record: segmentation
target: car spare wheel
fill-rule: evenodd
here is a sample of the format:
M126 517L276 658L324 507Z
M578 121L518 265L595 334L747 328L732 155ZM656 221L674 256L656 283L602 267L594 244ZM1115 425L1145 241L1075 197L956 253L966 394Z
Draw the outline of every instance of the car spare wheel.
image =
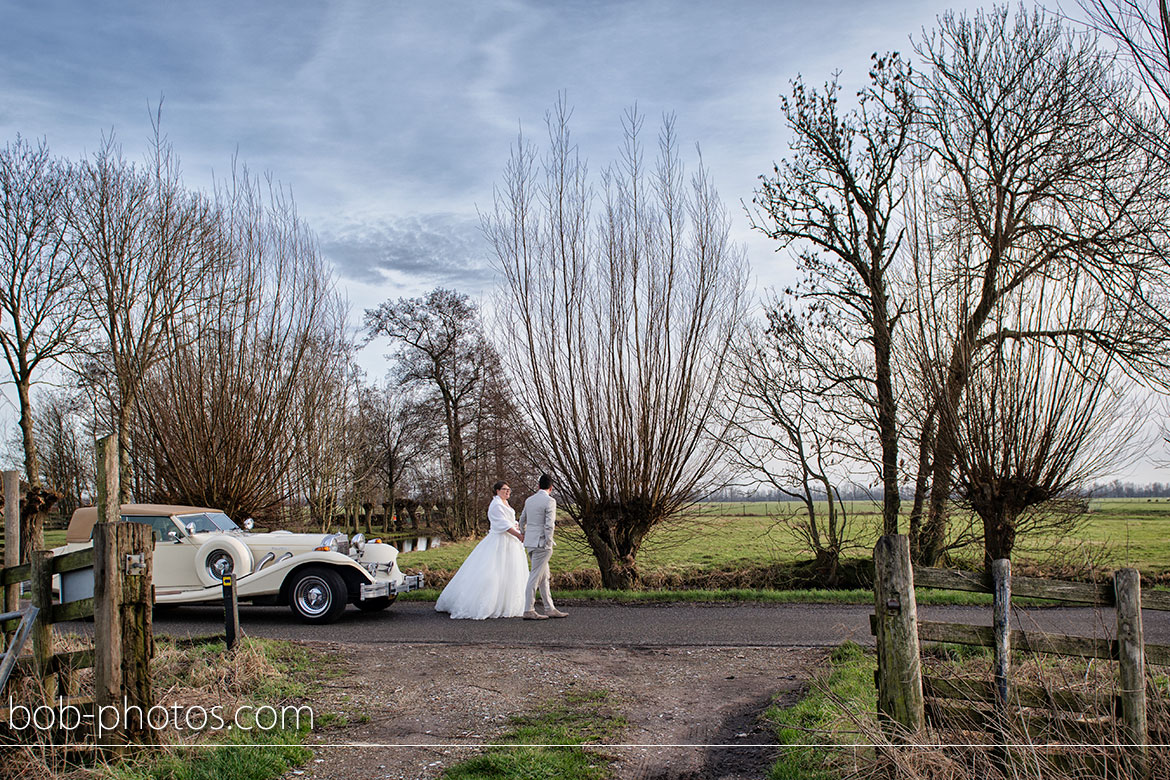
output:
M299 570L292 576L288 593L290 609L303 622L313 624L331 623L338 619L346 607L348 591L344 578L336 571L326 567L312 566Z
M233 573L239 576L249 573L252 568L252 556L246 545L238 539L228 536L220 536L205 542L199 549L195 558L196 571L201 583L205 586L213 586L219 584L225 574Z

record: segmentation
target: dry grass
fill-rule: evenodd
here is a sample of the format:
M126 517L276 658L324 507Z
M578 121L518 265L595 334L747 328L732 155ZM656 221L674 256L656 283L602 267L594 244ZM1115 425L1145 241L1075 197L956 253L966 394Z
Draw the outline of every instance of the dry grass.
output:
M323 659L316 653L289 643L244 638L228 653L220 639L178 640L157 637L151 668L156 703L168 709L198 707L208 711L218 706L229 720L242 705L303 703L312 691L311 678L319 678ZM136 767L148 767L164 760L181 761L185 751L179 746L196 742L219 743L227 734L220 731L186 729L183 723L170 723L168 728L155 733L159 746L137 752L118 764L109 764L83 743L92 741L92 734L34 731L13 732L0 728L0 780L98 776L111 777L135 776ZM35 683L29 676L11 681L6 692L12 695L14 703L34 706L40 700ZM61 652L92 647L92 640L66 634L55 637L55 651ZM76 693L90 698L93 693L93 673L89 668L76 673Z
M914 747L893 745L872 724L868 734L875 744L874 761L857 773L857 777L893 777L908 780L947 780L976 777L1010 780L1085 780L1092 778L1131 780L1142 777L1140 760L1148 761L1151 778L1170 777L1170 749L1155 746L1141 753L1127 746L1120 718L1114 716L1117 684L1117 663L1050 656L1022 655L1013 660L1012 686L1035 688L1045 700L1029 707L1017 697L1007 717L997 717L989 704L928 699L928 729ZM923 672L976 690L992 681L990 655L945 646L927 649L923 657ZM1166 704L1167 679L1163 669L1148 676L1148 713L1151 741L1165 743L1170 733L1170 712Z

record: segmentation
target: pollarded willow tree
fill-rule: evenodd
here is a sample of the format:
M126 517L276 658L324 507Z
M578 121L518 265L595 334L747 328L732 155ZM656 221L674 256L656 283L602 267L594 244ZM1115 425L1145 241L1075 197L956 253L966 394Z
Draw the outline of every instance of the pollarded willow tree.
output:
M1081 504L1081 489L1123 463L1141 443L1137 431L1138 416L1128 402L1123 377L1117 376L1115 352L1108 345L1087 339L1072 341L1059 350L1042 341L1004 337L991 342L972 368L969 386L957 408L941 407L943 429L954 436L956 495L982 521L985 562L1011 558L1017 537L1041 528L1057 532L1070 530L1079 515L1067 511L1064 506ZM1085 285L1067 285L1047 280L1027 287L1002 300L991 317L1000 333L1050 330L1056 327L1090 329L1095 307L1082 299ZM933 385L941 386L946 378L935 375Z
M1149 122L1130 83L1092 39L1072 34L1044 14L1000 7L969 17L948 14L916 48L922 64L913 78L920 140L924 153L924 198L910 205L908 248L912 256L924 362L939 367L940 385L923 407L937 411L934 430L924 424L919 469L929 471L929 500L926 475L920 474L909 524L912 548L918 560L930 564L940 560L948 544L948 518L959 439L949 427L968 390L974 367L989 347L1010 338L1074 351L1082 342L1108 346L1124 370L1152 382L1165 372L1167 325L1160 312L1166 284L1164 254L1166 161L1134 139ZM1053 321L1041 330L1000 328L993 317L999 302L1045 278L1087 291L1081 297L1093 307L1093 316L1081 328Z
M74 171L75 197L71 198L68 219L70 246L82 285L81 312L90 325L90 339L78 373L98 380L86 383L93 396L95 409L106 405L111 419L100 423L109 425L119 436L122 478L120 484L122 502L130 502L138 477L131 471L130 440L132 413L152 368L166 355L171 334L198 311L205 290L204 279L224 261L218 237L218 214L210 198L184 187L177 158L156 124L155 147L146 167L128 162L112 138L106 139L94 154L78 163Z
M506 284L499 305L503 356L514 382L518 409L530 416L535 460L553 473L564 506L585 533L607 588L628 588L637 580L636 557L648 533L685 510L718 483L730 416L724 407L733 402L727 365L745 308L746 266L744 252L729 240L729 218L702 163L688 178L679 157L672 118L663 119L656 161L649 163L642 152L642 117L632 109L623 118L624 141L618 160L603 171L597 192L569 132L570 111L563 99L546 118L550 146L543 156L521 135L496 193L494 210L483 218L484 230L493 247Z

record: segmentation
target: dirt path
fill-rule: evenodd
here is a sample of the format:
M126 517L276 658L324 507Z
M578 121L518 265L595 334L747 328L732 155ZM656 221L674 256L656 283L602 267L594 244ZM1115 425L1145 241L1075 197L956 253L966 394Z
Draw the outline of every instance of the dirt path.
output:
M600 748L615 759L614 778L757 780L765 775L775 756L774 735L758 718L775 694L794 700L811 673L824 660L827 650L747 647L689 648L539 648L530 646L425 644L369 645L312 643L342 654L352 665L350 676L328 682L316 715L331 711L347 713L351 723L316 733L313 760L287 777L303 780L350 778L409 780L438 777L444 768L476 754L482 743L505 731L510 716L533 711L543 702L567 691L605 690L629 724L620 741L630 745ZM707 748L707 744L759 745L763 747Z

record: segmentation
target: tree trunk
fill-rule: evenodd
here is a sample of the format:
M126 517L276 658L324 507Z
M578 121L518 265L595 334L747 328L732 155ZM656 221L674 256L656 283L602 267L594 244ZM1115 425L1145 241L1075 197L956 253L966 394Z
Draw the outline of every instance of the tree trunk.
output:
M931 406L923 426L919 443L918 462L918 473L916 481L912 507L909 520L909 537L912 560L919 561L920 553L920 543L921 521L926 498L932 464L929 459L934 437L935 407Z
M38 455L34 435L32 415L32 409L29 396L30 386L29 381L26 377L17 381L17 386L20 409L20 424L22 435L25 460L26 481L30 488L40 488L41 484Z
M878 436L882 452L883 512L883 535L898 535L900 504L898 464L898 431L896 415L896 400L893 388L891 361L892 339L888 324L887 304L884 292L884 282L878 274L872 296L872 325L874 341Z
M628 507L615 510L601 510L582 514L579 523L598 563L603 587L618 590L626 590L635 586L639 578L636 563L636 557L646 533L653 524L647 516L632 516Z
M949 443L939 441L936 445L936 450L933 461L931 488L926 521L922 526L919 536L919 553L917 562L929 566L936 565L944 553L947 527L947 504L950 496L951 476L954 455L953 448Z
M985 569L990 572L992 562L998 560L1010 560L1014 545L1016 530L1016 513L1006 508L1001 507L989 509L979 513L983 522L984 530L985 554Z
M119 458L119 504L130 504L132 500L131 491L131 471L129 451L129 409L124 403L119 411L118 428Z

